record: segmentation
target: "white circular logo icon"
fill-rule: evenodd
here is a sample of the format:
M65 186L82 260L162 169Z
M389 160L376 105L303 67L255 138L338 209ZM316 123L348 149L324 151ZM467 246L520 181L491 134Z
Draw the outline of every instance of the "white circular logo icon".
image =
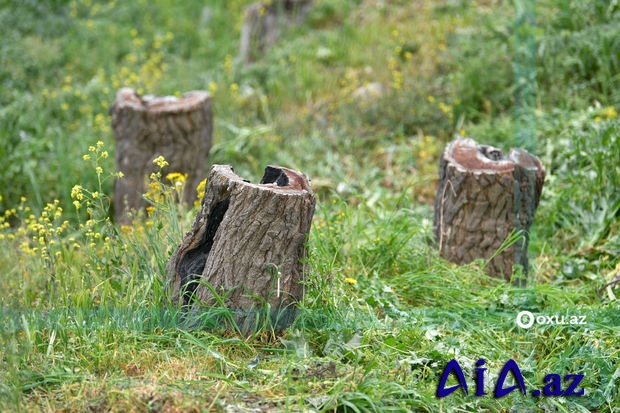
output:
M518 313L516 320L517 325L522 328L527 329L531 327L534 323L535 322L535 318L533 314L531 312L527 311L522 311Z

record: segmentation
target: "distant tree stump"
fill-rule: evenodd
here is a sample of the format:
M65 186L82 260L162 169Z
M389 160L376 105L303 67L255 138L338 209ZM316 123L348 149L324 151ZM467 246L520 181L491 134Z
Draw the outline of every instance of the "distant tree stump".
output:
M315 206L315 198L307 177L300 172L277 166L267 166L260 184L251 184L235 174L230 166L214 165L209 174L200 211L196 216L191 229L171 257L166 270L172 301L192 313L203 307L217 306L218 301L210 288L223 298L227 308L232 310L237 327L243 332L254 331L266 318L265 309L270 308L270 323L277 331L287 327L297 315L295 304L303 298L304 261L307 252L306 243Z
M125 177L116 180L114 202L116 221L122 223L131 222L127 212L132 209L143 209L147 204L143 197L147 189L146 178L159 168L152 161L159 156L163 156L169 164L165 171L188 174L182 200L191 206L196 197L196 188L204 175L212 138L212 114L209 93L202 91L195 91L184 94L182 98L168 97L139 96L133 89L124 88L119 91L110 111L112 116L112 127L116 141L116 167Z
M244 64L253 62L259 59L265 53L267 49L274 45L279 38L282 27L292 26L301 23L312 6L312 0L268 0L270 1L253 3L244 9L244 22L242 27L239 51L239 60Z
M544 182L545 170L538 158L521 149L511 149L508 156L504 156L501 150L487 145L478 145L474 140L458 138L447 146L440 159L439 182L434 211L434 235L442 256L458 264L467 263L480 258L487 260L493 256L513 230L522 231L523 238L492 259L486 268L489 275L510 280L514 264L521 265L526 275L528 270L527 250L529 243L529 230L532 224Z

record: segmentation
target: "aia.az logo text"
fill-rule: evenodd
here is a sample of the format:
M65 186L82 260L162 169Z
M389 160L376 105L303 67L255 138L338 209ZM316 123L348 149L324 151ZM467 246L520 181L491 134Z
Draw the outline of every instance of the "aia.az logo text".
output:
M585 390L580 384L585 375L583 374L566 374L563 379L560 374L551 373L546 375L544 379L545 384L542 390L538 389L531 390L530 394L535 397L542 396L550 397L569 396L584 396ZM514 360L510 359L505 364L500 371L493 394L494 398L500 398L505 396L516 390L526 396L527 392L522 374L517 364ZM442 374L437 390L436 394L438 398L446 397L461 388L467 397L469 393L468 385L460 365L454 358L446 366ZM485 392L485 373L488 369L483 367L485 363L484 359L480 359L476 362L475 375L475 391L474 396L484 396L489 394ZM447 382L451 374L456 378L458 384L446 388ZM510 374L513 378L515 384L511 386L506 386L506 380Z

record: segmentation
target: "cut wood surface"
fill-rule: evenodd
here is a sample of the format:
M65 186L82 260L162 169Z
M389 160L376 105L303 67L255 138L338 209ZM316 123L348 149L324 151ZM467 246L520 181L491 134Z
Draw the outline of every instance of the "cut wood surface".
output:
M300 172L277 166L268 166L260 183L252 184L237 176L231 166L215 165L210 171L201 208L194 221L191 229L171 257L167 266L167 277L173 302L194 313L208 307L219 306L218 297L222 297L227 308L233 311L235 322L241 331L253 331L257 326L257 318L265 308L270 308L270 324L279 330L289 325L296 315L295 304L303 298L304 262L307 250L306 243L315 206L315 198L307 177Z
M212 113L209 93L204 91L194 91L184 94L182 98L170 97L139 96L133 89L124 88L119 91L110 111L112 116L112 127L116 141L116 169L125 175L115 182L114 197L115 216L118 222L124 223L131 222L127 212L133 209L139 210L147 206L143 196L147 189L147 178L159 168L152 161L162 155L170 165L164 169L164 179L167 172L179 172L187 175L182 201L191 205L196 197L196 188L204 176L212 138Z
M528 270L527 252L529 241L529 232L540 197L545 175L545 169L538 158L521 149L513 148L506 157L500 149L485 145L479 145L472 139L460 138L448 144L440 160L438 189L434 211L434 235L442 256L455 263L462 264L478 259L490 260L486 268L490 275L510 280L515 264L521 265L526 274ZM522 238L495 257L491 259L513 231L521 231Z

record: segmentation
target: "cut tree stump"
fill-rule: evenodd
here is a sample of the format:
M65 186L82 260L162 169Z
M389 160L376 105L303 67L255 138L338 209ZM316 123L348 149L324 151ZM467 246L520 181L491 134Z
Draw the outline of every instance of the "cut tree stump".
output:
M112 118L112 127L116 141L116 169L125 175L115 181L114 202L116 221L122 223L127 223L131 221L128 211L143 209L148 203L142 198L147 189L147 178L159 168L152 161L162 155L170 165L164 169L164 177L166 172L176 172L187 174L182 202L192 205L196 197L196 189L204 175L212 139L212 113L209 92L201 91L194 91L184 94L182 98L170 97L139 96L132 88L124 88L119 91L110 111Z
M545 177L545 169L538 158L521 149L512 148L506 157L500 149L485 145L480 145L471 139L458 138L447 146L440 160L438 189L434 209L434 233L441 255L452 262L463 264L478 259L490 260L486 268L489 275L510 280L516 265L522 266L525 275L528 270L527 252L529 241L529 232L540 197ZM497 256L493 257L514 230L521 231L523 236Z
M244 64L251 63L261 58L268 48L274 45L278 39L283 27L288 27L301 24L312 5L312 0L269 0L269 1L253 3L244 9L244 22L241 31L240 43L238 60Z
M277 166L268 166L260 183L252 184L237 176L230 166L214 165L209 173L200 212L196 216L191 229L171 257L166 268L169 290L173 303L183 307L186 313L194 314L201 309L224 305L231 310L237 327L243 332L256 331L266 320L266 308L270 309L269 322L277 331L285 328L293 321L297 313L295 305L303 296L304 261L307 253L306 243L315 207L315 198L308 180L303 173ZM220 327L234 330L234 326L224 321Z

